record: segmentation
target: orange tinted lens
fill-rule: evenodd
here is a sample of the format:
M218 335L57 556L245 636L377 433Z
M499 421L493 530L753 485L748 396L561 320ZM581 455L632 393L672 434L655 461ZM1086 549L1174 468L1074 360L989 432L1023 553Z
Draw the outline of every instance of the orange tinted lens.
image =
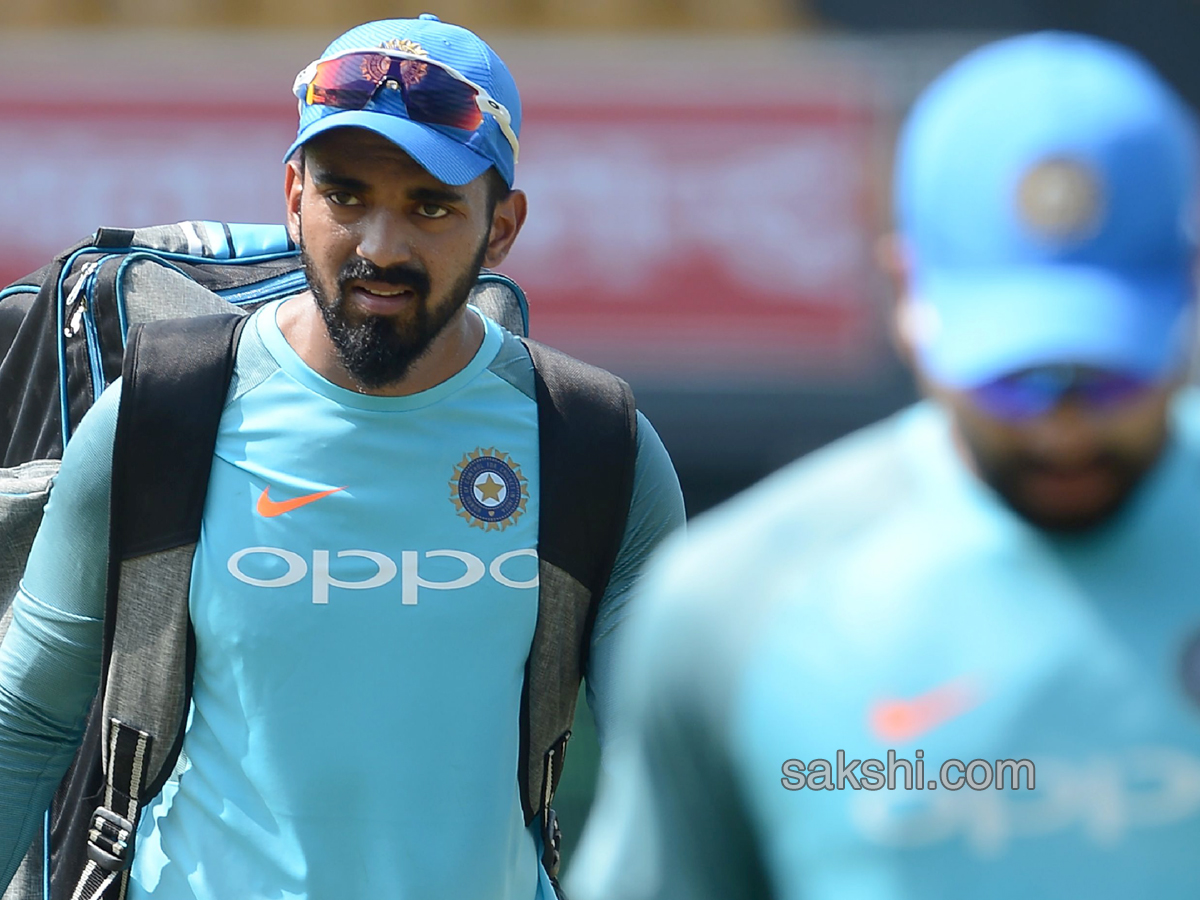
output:
M387 77L392 59L382 54L373 53L369 54L354 54L317 63L310 90L311 103L346 109L362 109L371 99L375 92Z
M475 101L477 93L475 89L459 80L434 63L393 57L378 53L356 53L317 63L309 94L311 103L345 109L363 109L373 100L386 108L390 94L376 92L386 83L385 91L395 87L410 120L474 131L482 124L483 116Z
M413 63L406 71L404 82L404 98L410 118L416 121L453 127L468 130L476 130L482 122L482 114L475 101L477 93L474 88L458 80L438 66L422 63Z

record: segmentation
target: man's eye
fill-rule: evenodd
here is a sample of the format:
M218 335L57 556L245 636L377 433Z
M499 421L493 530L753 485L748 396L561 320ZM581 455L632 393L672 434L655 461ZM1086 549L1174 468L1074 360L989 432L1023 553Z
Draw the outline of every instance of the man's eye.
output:
M433 219L441 218L447 215L448 211L446 208L434 203L423 203L418 208L418 213L423 217Z
M327 199L333 204L337 206L345 206L360 205L360 200L352 193L345 191L333 191L326 195Z

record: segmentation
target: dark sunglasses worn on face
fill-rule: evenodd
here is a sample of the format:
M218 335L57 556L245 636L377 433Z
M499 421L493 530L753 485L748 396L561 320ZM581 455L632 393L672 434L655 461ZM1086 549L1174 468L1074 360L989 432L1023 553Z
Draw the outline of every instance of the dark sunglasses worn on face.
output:
M1156 381L1126 373L1073 365L1039 367L1019 372L994 380L969 391L969 395L981 410L997 418L1015 422L1044 415L1069 398L1089 411L1102 412L1113 410L1137 398L1154 387Z

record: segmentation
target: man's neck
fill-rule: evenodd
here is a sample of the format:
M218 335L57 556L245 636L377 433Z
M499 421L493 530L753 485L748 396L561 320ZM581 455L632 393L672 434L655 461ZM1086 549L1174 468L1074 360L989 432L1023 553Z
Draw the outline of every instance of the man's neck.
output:
M481 347L486 327L479 315L464 305L434 339L425 353L415 361L401 380L376 388L367 388L356 382L341 362L316 302L308 291L284 302L277 310L277 323L284 338L305 364L331 383L348 390L376 396L408 396L430 389L452 377L468 365Z

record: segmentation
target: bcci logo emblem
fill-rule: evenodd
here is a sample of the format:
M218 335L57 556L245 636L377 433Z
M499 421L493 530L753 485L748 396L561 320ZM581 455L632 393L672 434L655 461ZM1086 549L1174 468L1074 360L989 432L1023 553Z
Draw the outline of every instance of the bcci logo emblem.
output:
M365 57L363 65L363 74L366 79L377 83L386 78L393 68L396 61L378 57ZM428 67L427 63L405 60L399 67L400 80L406 88L411 88L423 80L427 73ZM404 39L391 39L380 44L381 49L389 49L409 54L416 57L427 58L429 54L417 43ZM390 89L397 90L401 86L393 79L389 79L383 83Z
M465 455L454 468L453 478L450 483L451 497L459 516L467 520L471 527L478 527L486 531L501 530L514 523L525 511L527 500L527 480L522 476L520 468L508 455L493 448L485 449L481 448Z
M407 39L390 39L383 42L378 46L383 49L389 49L407 53L417 56L428 57L428 52L423 49L420 45Z
M1105 209L1104 187L1091 168L1080 162L1064 158L1051 158L1042 161L1026 172L1018 187L1017 206L1025 225L1043 238L1060 243L1081 241L1094 235L1101 227Z

